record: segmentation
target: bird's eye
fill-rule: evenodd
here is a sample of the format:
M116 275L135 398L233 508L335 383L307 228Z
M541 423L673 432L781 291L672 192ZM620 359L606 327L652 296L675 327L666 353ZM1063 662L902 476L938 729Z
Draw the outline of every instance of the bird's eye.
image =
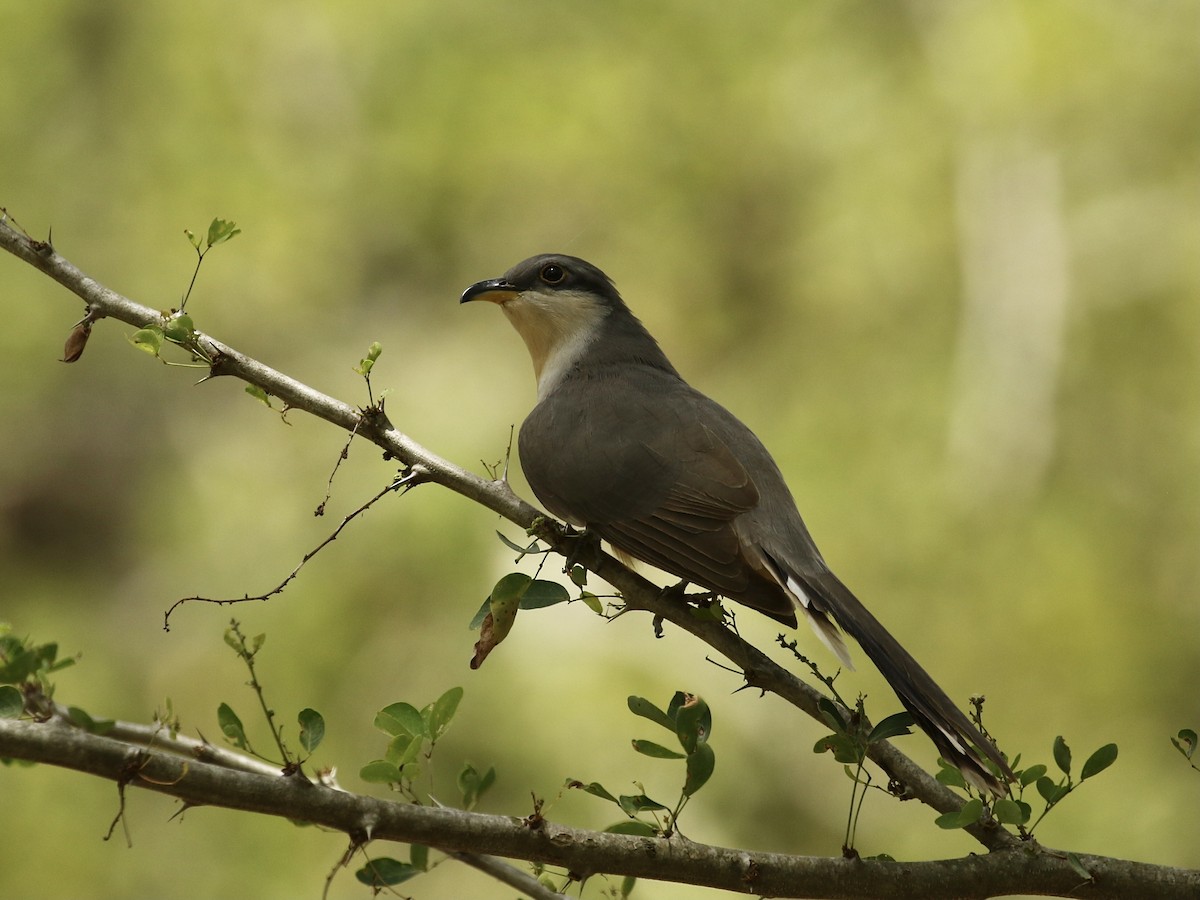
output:
M547 264L541 270L539 274L542 281L549 285L557 285L564 281L566 277L566 273L562 267L556 264Z

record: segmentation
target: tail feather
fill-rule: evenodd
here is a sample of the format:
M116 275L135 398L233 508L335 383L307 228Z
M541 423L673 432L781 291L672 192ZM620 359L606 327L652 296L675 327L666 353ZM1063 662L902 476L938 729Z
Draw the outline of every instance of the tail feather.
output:
M828 649L835 654L846 668L854 670L854 664L837 625L823 609L824 604L814 604L802 585L793 576L788 575L784 582L787 591L801 614Z
M1004 783L1016 779L1000 752L979 731L933 679L833 573L826 570L818 575L807 577L788 574L786 583L797 604L824 642L831 644L822 625L828 627L830 617L857 641L888 682L918 725L931 739L945 760L959 769L966 780L979 790L1001 797L1008 793ZM845 646L839 638L830 647L844 661ZM988 762L1001 774L997 779Z

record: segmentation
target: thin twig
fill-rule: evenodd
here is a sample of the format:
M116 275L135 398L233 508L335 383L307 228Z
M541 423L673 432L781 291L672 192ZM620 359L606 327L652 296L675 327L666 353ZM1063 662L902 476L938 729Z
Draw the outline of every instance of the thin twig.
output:
M412 467L343 519L339 524L321 543L304 555L302 559L282 581L269 591L258 595L246 595L236 598L212 598L200 596L185 597L174 601L164 614L164 631L170 631L170 618L177 607L189 602L199 602L220 605L232 605L246 602L265 601L271 597L281 594L290 583L297 577L304 566L327 546L337 539L341 533L354 519L363 514L385 495L399 491L405 492L423 481L425 475L416 467Z

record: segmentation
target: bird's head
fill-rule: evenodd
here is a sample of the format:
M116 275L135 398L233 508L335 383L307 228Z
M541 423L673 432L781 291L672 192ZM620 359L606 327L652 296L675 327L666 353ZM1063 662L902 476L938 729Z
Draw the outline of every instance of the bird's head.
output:
M485 300L497 303L525 342L532 358L540 396L544 396L602 335L605 322L616 312L632 318L611 280L599 269L579 258L558 254L542 254L517 264L500 277L479 282L464 290L460 301Z

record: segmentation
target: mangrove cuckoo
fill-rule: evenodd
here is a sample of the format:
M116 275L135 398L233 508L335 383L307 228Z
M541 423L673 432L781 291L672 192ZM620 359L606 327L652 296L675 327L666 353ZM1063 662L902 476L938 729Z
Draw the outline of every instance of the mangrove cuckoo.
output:
M622 552L793 627L800 613L843 664L851 665L841 630L857 641L940 752L976 787L1002 797L1013 774L1003 757L904 648L828 568L803 521L778 466L755 434L730 412L685 382L603 272L581 259L564 255L539 255L519 263L501 277L476 283L460 299L495 301L528 346L537 382L537 403L520 428L518 448L522 468L534 493L551 513L602 538Z

